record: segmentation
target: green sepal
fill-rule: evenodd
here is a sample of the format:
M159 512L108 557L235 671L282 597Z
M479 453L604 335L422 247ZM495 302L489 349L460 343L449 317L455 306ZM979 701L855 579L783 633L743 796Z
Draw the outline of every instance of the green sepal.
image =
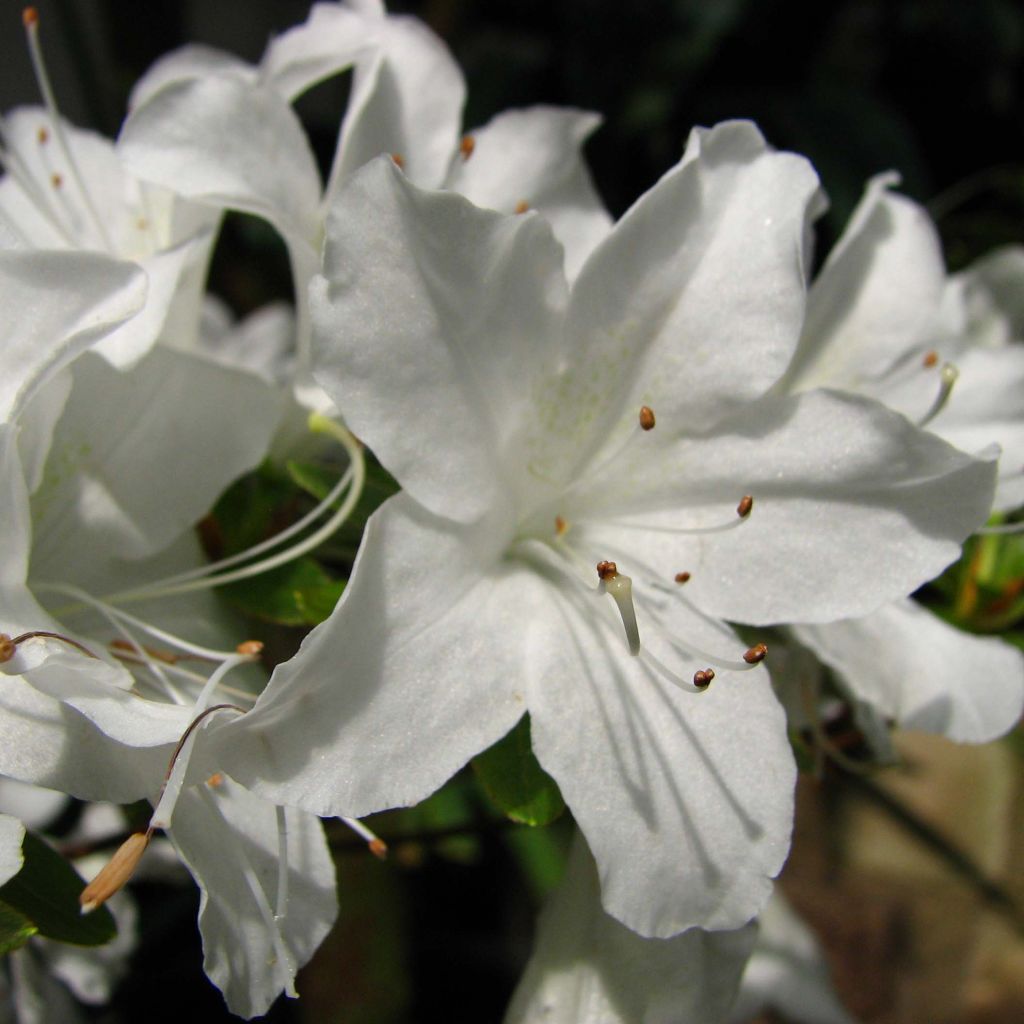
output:
M545 825L557 819L565 811L565 804L556 782L546 773L537 760L532 748L529 716L527 713L508 734L486 751L473 759L472 765L478 779L487 795L503 814L515 822L532 826Z
M22 916L41 936L81 946L98 946L110 941L117 933L115 921L107 908L102 906L87 915L81 915L79 897L86 884L70 864L48 845L30 832L26 832L22 847L24 862L20 871L0 888L0 904Z

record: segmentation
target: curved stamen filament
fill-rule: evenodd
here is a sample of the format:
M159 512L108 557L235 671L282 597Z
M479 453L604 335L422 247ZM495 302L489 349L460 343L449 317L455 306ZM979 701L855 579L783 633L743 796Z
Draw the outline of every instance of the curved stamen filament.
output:
M973 532L977 535L1001 535L1014 534L1024 532L1024 521L1019 522L986 526L981 527Z
M609 518L603 518L602 523L617 525L630 529L640 529L648 531L681 535L699 535L719 533L734 529L744 524L750 517L754 503L752 495L744 495L737 504L736 511L736 517L727 522L705 527L682 527Z
M960 373L954 364L947 362L942 367L940 373L940 384L939 391L930 408L917 422L917 426L923 427L930 423L942 410L948 401Z
M18 645L30 639L37 638L46 638L58 640L72 647L85 656L93 659L97 659L96 655L82 644L72 638L56 632L43 630L33 630L21 634L13 638L0 632L0 662L9 661Z
M281 533L245 551L208 566L136 589L117 592L106 596L105 601L118 604L169 596L217 587L264 573L296 559L318 546L340 528L352 513L362 494L366 476L365 457L358 442L345 428L315 414L309 418L330 423L330 433L341 441L349 455L350 467L324 500L301 520ZM236 563L278 545L320 517L350 482L349 491L341 505L321 527L297 544L265 559L228 572L210 575L211 570ZM329 429L320 425L321 431Z
M50 200L53 190L40 188L25 159L17 150L12 133L8 129L6 120L0 115L0 163L29 200L43 219L71 246L75 246L77 242L61 220ZM13 221L5 220L24 237L23 232L14 225Z
M110 237L86 187L78 166L72 154L62 120L57 107L55 95L48 75L39 40L38 14L33 7L26 7L23 13L23 18L31 61L39 89L50 117L54 136L68 165L70 172L104 247L109 251L113 251Z

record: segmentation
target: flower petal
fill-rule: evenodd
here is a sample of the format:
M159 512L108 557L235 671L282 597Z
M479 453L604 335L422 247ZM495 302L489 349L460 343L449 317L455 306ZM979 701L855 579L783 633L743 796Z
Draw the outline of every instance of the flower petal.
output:
M609 232L612 222L593 186L582 153L583 142L601 124L599 115L569 108L539 106L504 112L471 134L473 148L470 157L457 156L448 175L445 187L466 196L474 205L513 214L520 202L537 211L551 224L553 232L566 249L566 271L572 280L590 253Z
M306 964L330 929L337 914L334 867L319 820L310 815L287 809L288 894L287 916L274 922L278 877L278 826L274 807L225 778L215 788L203 785L185 791L179 800L171 833L173 843L201 889L199 924L203 940L205 972L224 994L229 1010L247 1018L263 1014L284 988L290 987L297 969ZM292 963L288 964L272 936L276 929ZM261 892L254 894L249 882L255 881ZM262 914L257 900L265 902ZM270 909L271 923L264 915Z
M467 522L497 502L506 489L504 461L520 458L522 424L534 415L530 394L536 380L557 355L554 350L565 291L561 252L539 217L504 217L476 209L460 196L419 191L386 159L359 173L339 196L329 220L323 278L315 278L311 289L315 377L343 412L350 427L362 438L415 499L434 511Z
M258 76L256 69L235 55L204 44L187 44L162 56L152 64L132 88L128 105L129 113L141 107L165 86L187 80L212 76L235 76L247 83L255 83Z
M218 766L260 794L323 814L362 815L388 806L413 804L435 790L473 756L506 733L527 708L521 680L530 651L529 604L536 585L528 573L510 567L484 575L498 557L502 540L492 519L468 528L433 518L402 493L386 503L370 520L349 585L332 616L308 635L294 658L278 667L253 710L225 726L213 722L208 732L221 735Z
M4 884L12 877L20 871L23 863L23 857L21 849L25 831L24 826L17 819L6 814L0 814L0 885Z
M1018 721L1024 708L1024 653L998 638L976 636L957 630L909 599L888 605L868 617L816 626L793 626L794 634L832 667L855 695L873 705L904 728L944 734L957 742L986 743L1009 731Z
M602 912L596 866L580 835L574 841L564 879L542 915L535 950L511 1002L504 1024L533 1024L539 1020L555 1024L705 1024L725 1019L757 931L752 925L731 932L710 932L694 929L672 939L644 939Z

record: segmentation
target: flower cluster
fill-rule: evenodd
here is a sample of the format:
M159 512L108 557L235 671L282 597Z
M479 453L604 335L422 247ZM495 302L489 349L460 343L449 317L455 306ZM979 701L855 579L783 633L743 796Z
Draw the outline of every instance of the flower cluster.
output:
M0 567L0 773L87 801L148 801L153 807L81 895L84 911L99 909L167 839L198 885L206 971L237 1015L263 1014L325 938L337 913L333 866L319 817L340 816L379 853L384 846L358 818L422 801L528 717L532 751L579 826L564 882L543 917L536 952L509 1009L508 1021L726 1020L791 836L796 767L790 733L804 725L821 741L821 679L868 715L976 743L1011 729L1024 704L1024 658L1005 642L958 632L909 597L959 557L965 539L1024 500L1024 323L1011 298L1024 280L1022 251L1009 248L950 278L929 218L884 176L871 182L847 230L812 281L810 242L824 193L807 159L773 149L749 121L693 130L680 160L615 223L603 209L581 156L596 115L546 106L508 112L463 135L464 80L442 43L417 20L388 14L376 0L316 4L305 23L270 41L258 66L199 46L168 54L138 83L116 144L66 123L55 107L32 8L24 16L44 106L15 110L0 120L0 294L4 308L0 443L5 554ZM217 592L260 585L334 536L366 497L367 449L401 488L369 515L346 584L290 658L271 663L253 629ZM268 311L231 326L205 287L210 252L226 210L264 218L288 247L296 316ZM234 547L210 540L225 518L208 514L231 484L292 458L303 445L328 454L339 468L303 518ZM313 84L351 70L351 93L326 184L292 104ZM0 815L0 881L22 870L23 825ZM778 928L812 944L782 909Z

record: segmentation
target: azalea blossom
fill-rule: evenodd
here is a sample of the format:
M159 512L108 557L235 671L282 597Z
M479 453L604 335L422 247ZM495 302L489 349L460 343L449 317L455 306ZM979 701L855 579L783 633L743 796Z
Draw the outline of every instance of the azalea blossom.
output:
M0 290L11 293L5 343L16 367L0 390L6 420L0 427L0 472L6 544L0 575L0 773L85 798L126 802L145 797L158 804L153 824L164 827L201 888L200 919L207 971L236 1013L262 1014L283 988L294 995L293 976L327 933L335 913L333 866L318 821L309 814L275 806L213 772L187 779L188 755L206 715L240 716L252 702L250 684L224 678L254 660L248 647L222 649L234 630L208 592L166 593L161 580L204 565L193 527L228 482L260 461L278 422L278 392L251 375L158 344L129 370L118 370L90 349L136 310L145 280L137 267L82 253L0 253ZM144 590L151 599L128 610L112 596L117 590ZM109 882L88 906L120 887L128 873ZM133 856L146 848L143 837L132 837ZM55 275L64 280L38 301Z
M548 216L567 250L572 271L607 231L611 221L597 197L581 157L581 146L600 121L595 114L549 106L506 112L472 134L459 138L465 87L462 75L441 40L417 19L386 14L380 2L364 2L314 4L307 22L270 41L258 68L211 48L190 46L162 58L138 84L118 144L119 157L139 176L213 208L238 210L264 218L282 235L290 254L298 313L297 342L300 382L308 371L307 285L318 269L325 222L341 183L370 159L389 152L418 185L457 190L477 203L510 212L530 207ZM349 67L354 68L351 95L326 186L322 182L307 136L290 104L315 84Z
M324 814L356 814L420 800L530 711L534 753L558 783L597 860L606 911L643 935L668 937L695 925L726 930L744 925L766 898L788 848L794 767L781 712L760 662L764 651L741 642L721 618L754 622L856 615L910 590L957 556L960 542L989 506L994 471L866 399L816 392L793 398L768 394L789 363L804 317L803 247L809 216L818 204L817 180L805 160L770 151L752 124L731 123L693 133L682 161L625 215L567 288L560 247L541 217L485 213L452 193L419 191L389 159L371 164L338 194L328 226L324 275L313 284L317 380L404 489L370 519L349 586L334 613L274 675L251 713L209 728L222 737L217 763L254 791Z
M938 231L920 206L890 190L896 180L890 174L874 179L809 293L807 323L783 386L795 392L822 385L876 397L966 451L977 452L998 443L1001 469L992 510L1005 511L1024 501L1024 343L1024 320L1016 293L1024 282L1024 250L1012 247L995 253L958 275L946 277ZM1024 709L1024 654L1000 638L966 635L908 599L896 601L864 618L794 627L791 633L836 671L845 688L906 728L942 733L959 742L988 742L1012 728Z
M541 916L533 955L514 994L504 1024L578 1024L584 1022L635 1024L712 1024L726 1020L758 930L751 924L735 931L711 932L693 929L671 939L644 939L603 912L597 869L583 839L576 834L563 879Z
M38 39L38 17L33 8L26 8L25 19L29 46L45 107L19 107L0 118L0 166L5 172L0 182L0 244L3 248L92 251L135 262L144 270L148 283L147 302L129 327L109 333L96 350L120 367L132 364L165 332L187 348L197 329L200 298L218 215L206 207L188 203L170 190L138 180L125 167L112 142L92 132L76 128L60 116Z

